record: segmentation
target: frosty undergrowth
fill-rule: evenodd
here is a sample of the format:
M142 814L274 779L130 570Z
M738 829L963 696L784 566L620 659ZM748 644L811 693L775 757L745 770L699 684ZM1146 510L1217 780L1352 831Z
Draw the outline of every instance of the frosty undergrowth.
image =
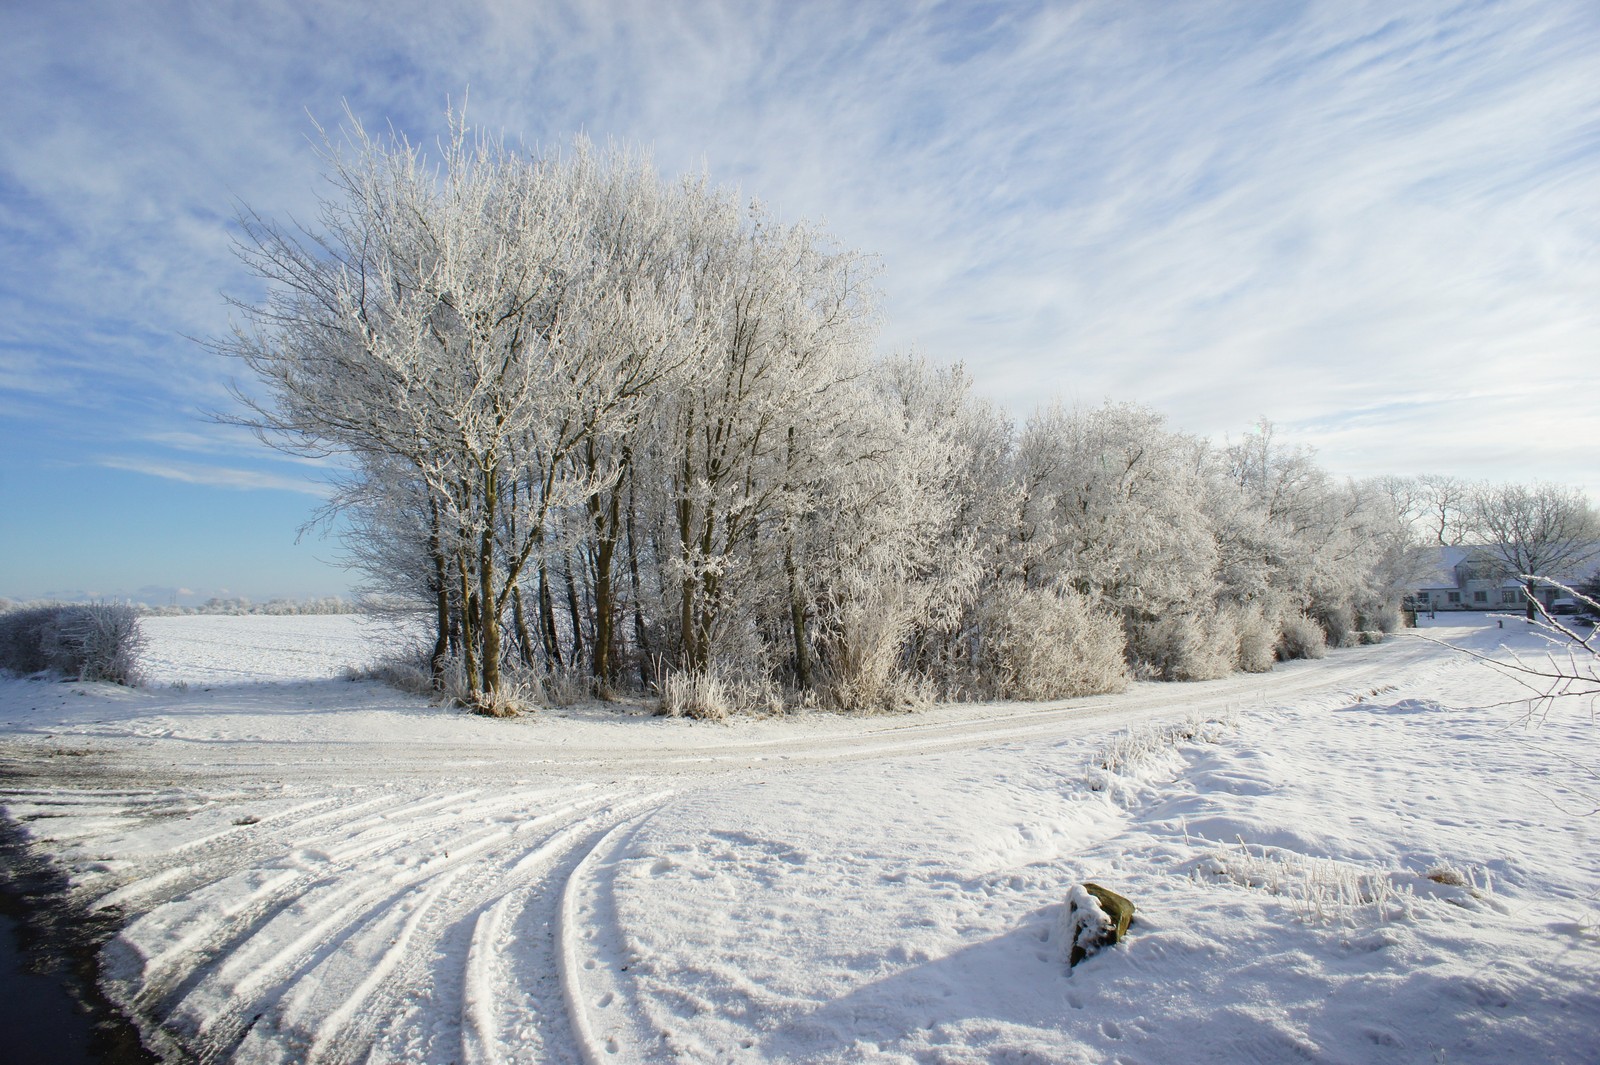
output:
M1229 882L1287 898L1303 919L1320 923L1342 922L1352 924L1365 915L1382 921L1413 914L1414 891L1408 886L1396 885L1389 873L1333 860L1307 856L1283 849L1261 846L1253 849L1241 840L1237 846L1225 847L1209 853L1194 864L1193 871L1196 878Z
M1191 741L1217 743L1231 729L1237 726L1237 719L1231 714L1210 716L1197 716L1174 723L1129 730L1112 737L1090 759L1088 782L1091 790L1106 790L1110 776L1127 776L1140 767L1148 765L1172 752L1179 744Z

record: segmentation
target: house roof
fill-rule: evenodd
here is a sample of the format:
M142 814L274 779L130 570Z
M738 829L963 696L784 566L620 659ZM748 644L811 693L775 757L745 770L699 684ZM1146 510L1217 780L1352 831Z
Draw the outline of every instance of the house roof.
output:
M1418 583L1420 589L1448 588L1453 589L1460 587L1456 575L1456 567L1468 559L1470 552L1468 548L1459 546L1442 546L1437 549L1437 555L1429 571Z
M1439 546L1437 557L1429 572L1418 582L1417 589L1459 589L1462 583L1457 579L1457 569L1462 563L1472 561L1493 562L1494 558L1484 547L1473 545ZM1546 574L1552 579L1567 585L1579 584L1588 579L1600 564L1600 544L1596 544L1596 551L1584 562L1569 571ZM1500 582L1502 587L1516 587L1520 582L1509 576Z

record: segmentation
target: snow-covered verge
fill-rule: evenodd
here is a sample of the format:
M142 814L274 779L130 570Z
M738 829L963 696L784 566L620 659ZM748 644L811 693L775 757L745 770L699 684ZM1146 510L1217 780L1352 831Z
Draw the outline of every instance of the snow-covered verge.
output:
M121 912L123 930L103 951L105 986L166 1054L250 1061L576 1061L1235 1062L1596 1061L1600 1053L1597 817L1591 816L1596 723L1576 707L1531 730L1516 726L1515 687L1488 668L1418 639L1401 639L1254 676L1188 685L1152 685L1073 703L939 707L924 716L862 720L823 714L713 726L581 708L501 722L461 715L369 685L329 680L216 686L196 672L183 691L21 681L0 682L1 803L74 878L78 904ZM1069 969L1058 925L1067 891L1088 879L1130 896L1139 912L1125 941ZM1492 621L1430 632L1483 650L1531 644L1519 622L1500 631Z

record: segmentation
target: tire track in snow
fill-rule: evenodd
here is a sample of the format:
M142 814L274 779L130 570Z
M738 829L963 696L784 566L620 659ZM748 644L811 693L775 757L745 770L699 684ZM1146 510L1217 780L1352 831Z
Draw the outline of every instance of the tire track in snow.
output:
M473 978L469 962L461 976L461 990L452 994L454 983L433 978L440 966L447 970L471 952L471 940L464 935L477 914L496 901L543 881L584 832L633 814L640 807L657 805L673 794L669 789L634 796L606 793L584 804L578 820L568 821L531 850L518 846L504 848L494 862L481 862L461 870L459 888L436 900L435 912L428 913L406 935L420 944L417 949L386 951L378 965L393 978L379 983L365 982L331 1015L334 1019L355 1016L354 1009L386 1020L401 1015L404 996L426 988L432 1005L447 1015L465 1019L466 986ZM356 1031L351 1037L339 1041L324 1022L317 1044L329 1046L315 1061L347 1061L365 1055L384 1025L371 1025ZM437 950L442 941L458 930L465 942L449 950Z
M402 989L441 927L459 911L457 882L464 879L478 885L473 902L526 852L528 833L609 806L614 793L594 791L521 821L474 828L460 822L481 812L477 806L459 810L456 818L431 818L432 835L420 839L408 832L403 816L391 824L392 849L419 848L430 856L393 878L364 873L352 862L375 854L370 844L335 849L348 864L336 865L318 852L313 880L280 907L220 954L195 967L193 983L164 1010L166 1026L190 1032L210 1045L234 1048L265 1026L320 1060L340 1060L348 1043L363 1045L375 1024L357 1025L355 1038L342 1035L364 1004L376 1015ZM534 806L552 794L547 787L506 796L494 805L501 810ZM372 972L392 979L371 980Z
M556 938L563 996L579 1054L584 1065L599 1065L620 1050L621 1036L614 1022L621 1011L611 1012L598 1021L593 1011L616 1006L616 994L609 971L612 959L584 955L585 940L594 941L600 934L600 920L609 916L612 929L616 927L614 911L602 912L592 881L592 868L612 852L616 836L624 829L619 825L606 832L586 851L569 876L561 893ZM585 970L593 975L586 981Z
M474 924L467 956L462 1001L462 1057L467 1061L489 1065L507 1060L502 1047L516 1045L514 1032L507 1033L508 1022L501 1018L495 1004L524 996L505 962L511 937L507 923L515 900L525 905L531 900L526 889L538 881L548 881L546 897L555 897L555 887L562 885L562 899L576 872L560 873L563 863L579 869L589 859L599 842L611 837L621 827L641 820L640 808L654 810L677 793L671 789L654 791L611 806L604 817L570 824L538 850L530 853L518 864L519 881L492 905L484 907ZM568 935L563 902L555 907L549 960L539 968L546 973L555 970Z
M287 853L271 844L252 847L242 863L246 870L211 879L131 926L123 935L142 959L142 982L148 990L162 987L169 973L183 969L190 955L204 956L206 943L221 940L225 949L242 934L260 926L269 911L283 912L287 905L279 900L304 897L323 881L360 858L370 860L386 854L403 853L415 836L452 823L447 816L430 816L409 823L404 816L408 807L390 808L399 818L374 815L340 827L339 839L300 835L300 845ZM427 810L464 798L458 794L411 804L410 809ZM184 931L174 935L168 929L181 925ZM357 885L347 884L343 890L353 890Z
M409 1000L422 995L448 1013L449 982L437 976L471 951L444 943L485 909L519 892L534 896L563 856L595 831L666 799L670 791L590 790L551 807L551 788L516 791L495 803L501 811L539 808L539 813L486 827L467 823L481 808L471 803L448 803L457 813L425 819L435 830L423 839L405 832L404 805L391 827L404 846L429 855L399 880L361 871L378 849L365 833L345 832L302 840L295 854L315 856L309 867L250 871L248 878L269 876L241 898L238 881L219 881L200 897L172 899L134 923L117 942L126 948L145 932L167 952L147 959L144 974L124 981L132 991L125 1001L161 1029L166 1039L195 1049L200 1059L348 1061L365 1058L387 1031L404 1022ZM481 1043L496 1054L500 1033L488 1027ZM512 991L490 982L485 993L491 1001ZM478 956L504 946L484 943ZM445 1041L455 1045L462 1036L451 1032ZM453 1053L402 1057L454 1057Z

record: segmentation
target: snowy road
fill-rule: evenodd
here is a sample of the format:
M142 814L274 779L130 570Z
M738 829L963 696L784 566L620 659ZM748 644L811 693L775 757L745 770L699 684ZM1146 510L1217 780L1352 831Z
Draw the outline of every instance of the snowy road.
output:
M1083 856L1137 826L1136 804L1090 806L1078 780L1087 754L1120 728L1199 715L1321 715L1394 690L1431 690L1466 667L1425 641L1398 640L1256 675L1190 685L1139 685L1126 694L1056 704L941 707L917 717L850 719L826 715L710 726L579 708L505 722L462 717L370 685L335 681L229 685L136 691L25 681L0 681L0 805L70 872L81 905L120 912L123 930L103 952L106 989L139 1023L148 1044L173 1060L343 1061L984 1060L1002 1050L1041 1060L1095 1060L1097 1044L1049 1019L1071 995L1050 983L1014 994L990 987L931 1002L947 970L989 982L1019 959L1060 981L1066 970L1037 946L1048 937L1047 903L1060 898Z

